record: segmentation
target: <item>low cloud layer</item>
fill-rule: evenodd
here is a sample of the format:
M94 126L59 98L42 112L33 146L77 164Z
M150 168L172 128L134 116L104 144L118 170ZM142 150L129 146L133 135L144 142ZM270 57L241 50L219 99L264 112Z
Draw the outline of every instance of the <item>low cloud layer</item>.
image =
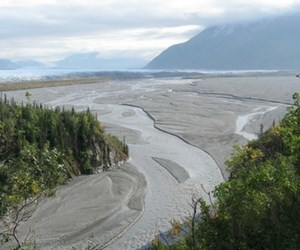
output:
M254 0L250 1L240 0L200 0L196 1L190 0L183 1L177 0L168 1L152 0L139 1L135 0L122 1L118 0L42 0L1 0L0 5L0 58L9 58L15 60L27 58L32 58L46 62L53 61L77 52L97 51L101 55L105 57L120 57L133 56L150 59L172 44L183 42L198 33L206 27L217 24L240 21L244 21L297 11L300 6L300 0Z

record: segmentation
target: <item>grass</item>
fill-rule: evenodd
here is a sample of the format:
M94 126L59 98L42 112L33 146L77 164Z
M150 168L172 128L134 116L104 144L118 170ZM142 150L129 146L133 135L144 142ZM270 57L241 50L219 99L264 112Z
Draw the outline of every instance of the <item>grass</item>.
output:
M19 90L30 89L38 88L51 87L66 86L71 85L88 84L105 82L109 80L110 80L110 78L104 77L89 77L85 78L81 78L52 80L35 80L19 82L5 83L1 83L0 86L0 92L9 91Z

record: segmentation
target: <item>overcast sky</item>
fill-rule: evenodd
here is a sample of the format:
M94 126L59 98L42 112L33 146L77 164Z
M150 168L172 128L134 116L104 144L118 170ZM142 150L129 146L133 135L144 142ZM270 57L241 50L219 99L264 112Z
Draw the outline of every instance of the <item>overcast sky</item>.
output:
M0 58L8 58L14 60L29 58L47 62L59 59L74 53L98 51L101 56L109 58L114 57L140 57L149 60L158 55L161 51L174 44L184 42L201 31L206 27L229 22L250 20L270 16L279 15L300 9L300 0L163 0L42 0L0 0Z

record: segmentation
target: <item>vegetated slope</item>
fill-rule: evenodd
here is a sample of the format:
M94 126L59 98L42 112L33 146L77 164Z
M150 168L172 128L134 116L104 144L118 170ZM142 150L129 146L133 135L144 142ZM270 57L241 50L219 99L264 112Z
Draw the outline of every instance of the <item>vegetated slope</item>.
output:
M238 70L299 70L300 66L300 50L297 48L300 43L300 31L299 33L300 14L295 15L283 16L275 18L266 19L256 22L240 24L223 25L211 27L206 29L185 43L174 45L164 51L150 62L146 67L148 69L193 69Z
M12 101L9 102L5 97L0 99L0 202L0 217L12 208L16 207L25 200L31 199L40 194L51 192L58 185L64 182L66 179L79 174L90 174L95 172L97 168L108 168L112 165L127 159L128 155L128 147L115 137L105 133L103 126L89 110L78 113L73 110L62 110L58 107L54 110L47 109L40 105L34 104L18 105Z
M184 227L186 234L170 247L165 246L157 237L153 242L151 249L281 249L299 249L300 243L300 230L299 226L300 216L300 101L299 94L294 94L295 104L280 124L274 126L260 136L258 140L251 141L244 147L236 146L232 155L227 164L231 172L229 180L221 184L215 189L213 194L218 199L215 204L207 205L201 198L194 206L195 210L201 208L201 214L195 214ZM181 228L179 224L173 223L173 234L179 235Z

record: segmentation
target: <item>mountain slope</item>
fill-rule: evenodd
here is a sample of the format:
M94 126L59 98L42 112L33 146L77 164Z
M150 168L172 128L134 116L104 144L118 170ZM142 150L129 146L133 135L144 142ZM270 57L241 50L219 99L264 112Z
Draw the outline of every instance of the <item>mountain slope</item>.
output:
M146 67L148 69L205 69L228 70L278 69L300 69L300 52L299 48L300 40L300 15L283 16L252 23L227 25L208 28L185 43L175 45L168 48L150 62Z
M23 60L15 62L19 67L20 68L38 68L43 67L46 65L44 64L34 60L29 59L27 60Z
M108 70L114 69L119 70L117 69L140 68L144 65L145 65L145 61L141 59L135 58L115 58L109 59L101 58L98 54L97 52L90 52L88 53L80 53L72 55L61 60L57 62L56 61L56 66L60 68L86 69L93 69L97 70L106 69L110 69Z
M8 70L17 69L18 67L18 65L7 59L0 59L0 70Z

